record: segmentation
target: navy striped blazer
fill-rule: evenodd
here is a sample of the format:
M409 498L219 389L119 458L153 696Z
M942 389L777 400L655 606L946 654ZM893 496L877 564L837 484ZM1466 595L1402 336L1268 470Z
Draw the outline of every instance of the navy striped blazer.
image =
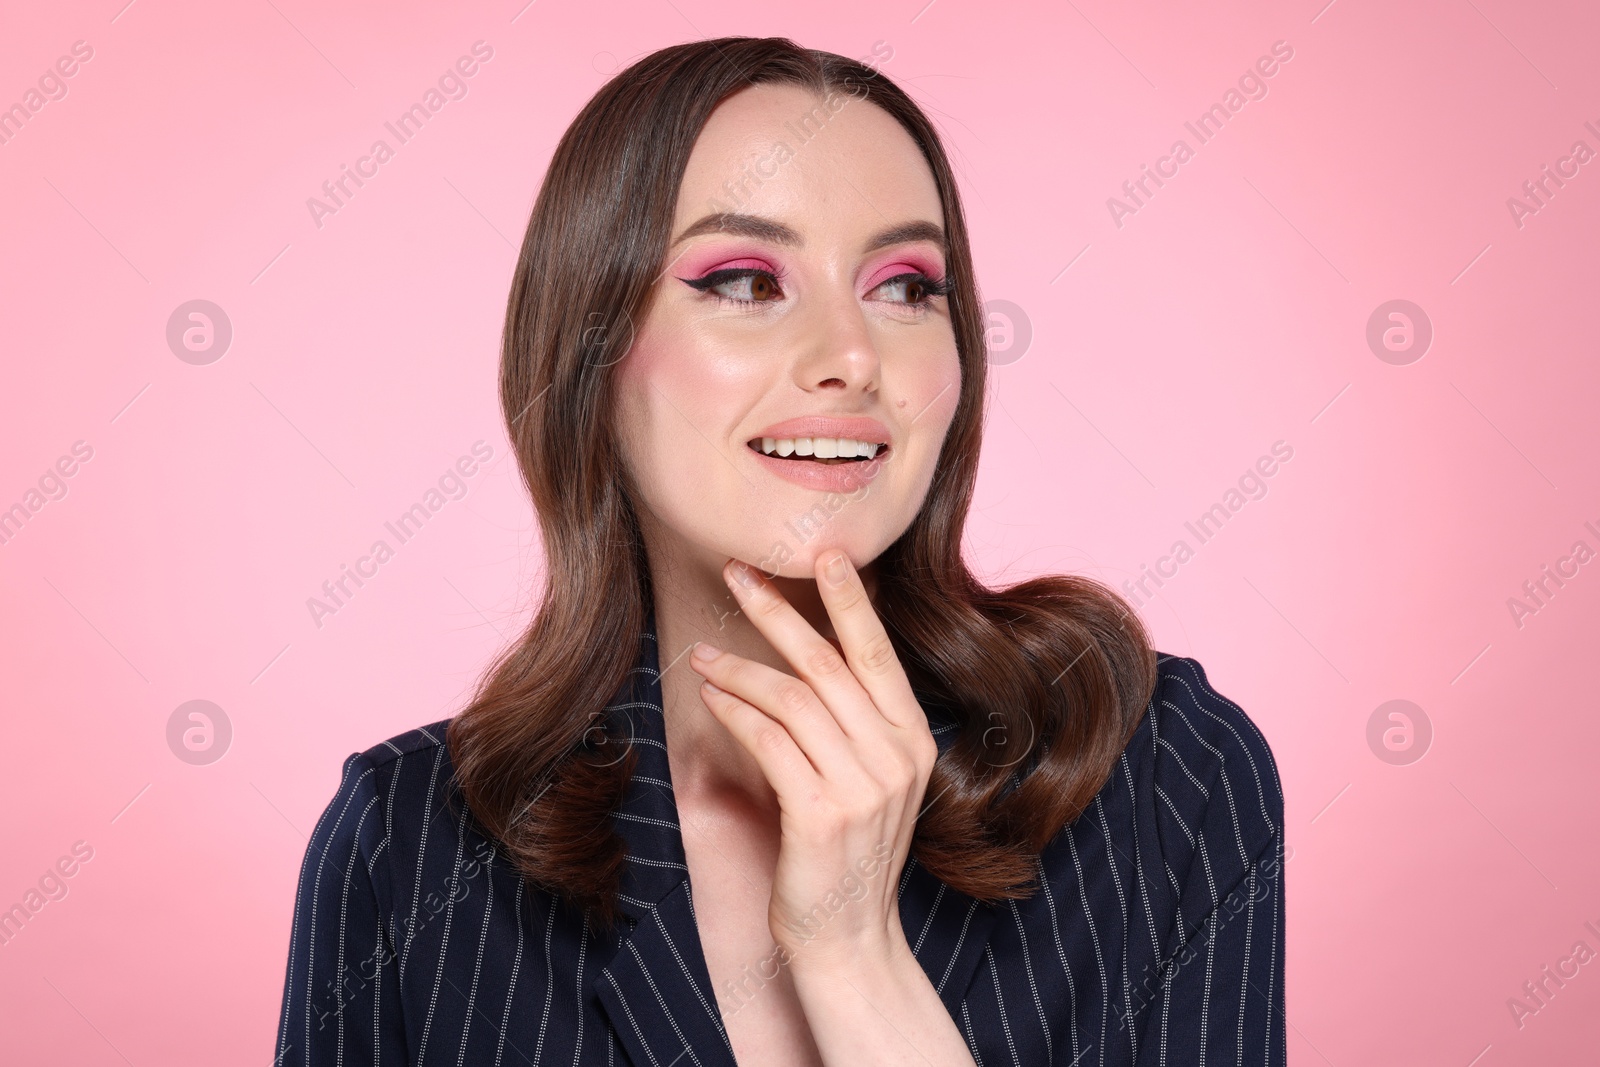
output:
M606 712L632 736L641 758L615 822L630 850L619 901L626 921L609 935L588 927L570 906L525 882L456 803L444 719L348 756L339 788L315 827L299 874L276 1051L276 1064L617 1065L640 1067L730 1067L735 1061L723 1022L774 976L761 965L772 945L750 945L753 967L727 989L713 990L699 937L667 758L653 617L641 637L638 664ZM990 905L951 889L910 857L899 880L898 905L907 940L980 1066L1285 1064L1283 797L1270 747L1244 711L1214 691L1194 659L1160 656L1158 685L1131 740L1092 805L1037 857L1038 885L1030 899ZM956 728L929 711L941 752L954 740Z

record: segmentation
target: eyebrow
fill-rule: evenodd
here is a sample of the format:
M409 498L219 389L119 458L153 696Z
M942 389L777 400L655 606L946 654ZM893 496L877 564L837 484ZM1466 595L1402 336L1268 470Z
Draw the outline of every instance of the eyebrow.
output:
M738 213L723 212L706 215L685 229L672 243L672 248L691 238L711 233L723 233L752 238L790 247L802 247L804 242L799 233L783 223L760 216ZM930 221L916 220L887 228L871 236L864 244L863 251L870 252L888 246L916 241L930 241L948 255L948 245L943 229Z

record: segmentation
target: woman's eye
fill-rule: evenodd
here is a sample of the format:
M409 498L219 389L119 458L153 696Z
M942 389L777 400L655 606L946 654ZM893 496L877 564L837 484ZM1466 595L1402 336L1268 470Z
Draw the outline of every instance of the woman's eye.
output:
M951 291L952 286L947 280L935 281L918 272L914 272L895 276L878 285L878 289L888 289L898 294L903 294L903 298L891 302L900 302L915 307L922 307L928 305L934 297L945 295Z
M712 272L699 279L683 279L694 289L709 293L721 304L738 306L751 311L758 305L774 302L783 298L776 273L758 268L729 268ZM889 293L888 302L902 304L915 309L923 309L929 306L934 298L953 292L953 284L948 279L934 280L920 272L909 272L888 279L878 285L873 292L885 291Z
M686 280L691 287L711 293L720 303L748 305L772 302L782 296L775 274L756 268L730 268L713 272L700 279Z

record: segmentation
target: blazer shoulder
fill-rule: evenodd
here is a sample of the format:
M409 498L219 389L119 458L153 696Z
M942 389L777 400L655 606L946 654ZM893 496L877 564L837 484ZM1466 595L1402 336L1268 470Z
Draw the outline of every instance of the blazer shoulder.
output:
M1282 833L1284 796L1272 748L1256 722L1236 703L1215 689L1198 659L1158 653L1158 677L1148 710L1155 785L1167 795L1164 804L1180 820L1193 827L1208 809L1213 817L1224 809L1241 844L1251 852Z
M389 835L388 813L395 809L395 793L413 793L429 783L437 788L441 780L448 782L454 773L448 764L445 730L450 720L446 719L395 735L361 751L352 752L343 759L339 786L325 807L311 841L313 848L328 846L327 838L341 834L354 835L356 831L346 824L345 814L353 809L364 813L376 805L384 809L378 818L360 820L361 833L380 833L386 839ZM422 753L427 766L419 773L408 771L400 782L399 760L416 753ZM363 842L369 851L375 840Z
M444 758L449 759L445 733L452 719L448 718L420 726L380 741L358 754L373 767L381 767L405 755L428 750L431 756L434 748L445 748Z
M382 835L394 848L411 839L405 835L421 832L422 822L434 822L443 801L458 797L454 768L449 756L446 731L451 719L444 719L393 735L361 751L352 752L344 759L341 786L330 808L358 794L363 803L378 802ZM396 840L395 829L402 831Z
M399 733L344 758L340 787L324 811L310 846L315 853L357 848L364 859L380 903L384 906L411 888L418 857L443 840L445 849L432 848L430 855L453 854L452 843L462 831L460 816L465 810L448 752L446 734L449 718Z

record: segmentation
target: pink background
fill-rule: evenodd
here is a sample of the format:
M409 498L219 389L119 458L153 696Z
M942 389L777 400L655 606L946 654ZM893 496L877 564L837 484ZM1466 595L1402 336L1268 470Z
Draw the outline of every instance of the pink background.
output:
M0 42L0 106L18 100L80 39L94 54L1 149L5 387L0 393L0 509L19 503L79 440L93 452L0 551L6 744L0 908L19 902L79 840L94 853L0 953L0 1031L5 1061L151 1065L270 1062L298 864L346 754L458 709L487 658L523 624L541 579L533 519L510 462L495 397L496 349L515 246L556 138L617 66L669 43L725 34L779 35L858 58L889 45L884 69L938 120L960 173L985 298L1019 306L1033 330L1026 352L997 330L993 397L969 551L992 581L1071 569L1120 583L1156 561L1280 439L1294 455L1142 608L1164 651L1195 656L1269 737L1288 793L1288 1042L1296 1064L1539 1064L1592 1058L1600 1013L1600 964L1589 963L1519 1028L1506 1002L1600 928L1594 655L1600 612L1600 563L1589 562L1519 627L1506 601L1581 540L1600 550L1594 329L1600 161L1590 162L1519 228L1506 202L1580 140L1600 151L1599 17L1582 2L1334 0L1204 5L895 3L810 5L473 3L457 5L106 2L11 6ZM494 58L336 214L316 225L305 205L453 63L481 39ZM481 439L495 457L336 613L315 624L305 603ZM1365 340L1369 315L1395 298L1421 305L1435 332L1425 356L1403 366L1380 360ZM180 361L165 339L169 316L194 298L216 302L233 324L231 347L209 365ZM165 732L176 707L197 698L218 704L233 729L223 758L203 766L177 759ZM1424 759L1394 766L1368 745L1368 718L1390 699L1414 701L1434 730ZM1279 40L1294 54L1208 144L1184 130ZM1119 228L1106 201L1183 137L1196 153Z

